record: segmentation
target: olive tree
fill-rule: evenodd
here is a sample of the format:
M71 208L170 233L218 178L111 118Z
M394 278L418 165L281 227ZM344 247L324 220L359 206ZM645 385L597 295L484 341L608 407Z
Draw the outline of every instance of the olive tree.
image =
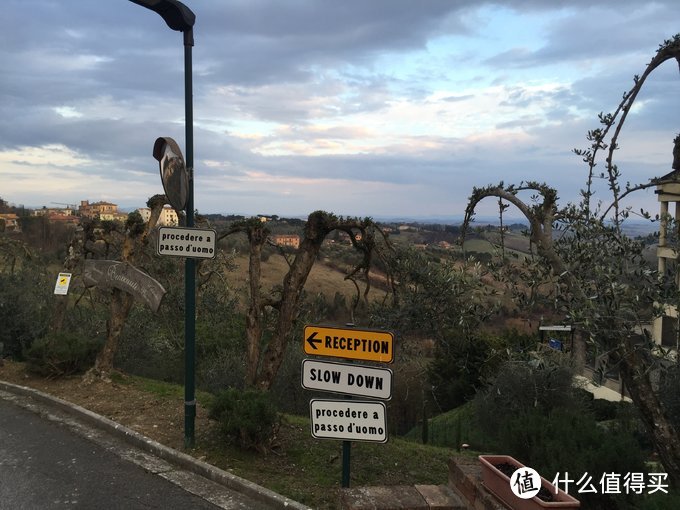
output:
M383 239L382 232L372 220L342 218L323 211L317 211L310 214L305 224L300 245L294 254L287 256L288 270L283 277L281 285L271 289L262 289L262 271L263 249L269 242L269 231L266 224L255 218L239 221L221 234L221 238L240 233L247 235L249 250L248 271L249 275L248 302L246 314L247 360L245 385L266 391L270 389L281 365L299 313L306 281L317 259L324 240L335 230L345 232L349 237L354 248L362 254L361 261L345 278L355 280L363 275L366 284L363 291L365 298L370 288L368 277L373 258L377 251L376 234Z
M588 132L589 148L575 151L589 167L581 202L560 207L556 190L546 184L533 182L516 185L501 184L474 189L467 205L464 230L470 227L477 205L486 198L502 199L518 209L528 221L530 240L543 264L542 277L551 293L550 299L566 318L587 333L576 341L577 359L583 362L587 345L597 348L602 363L617 367L672 483L677 487L680 483L680 439L656 390L653 374L661 368L660 351L642 326L663 313L665 305L678 305L677 274L660 274L646 262L643 255L644 243L631 239L624 234L622 227L631 212L622 202L625 197L636 191L657 185L659 181L654 179L638 184L622 183L622 174L615 159L619 136L636 98L649 75L666 61L674 59L680 62L680 34L662 44L642 75L635 76L632 88L625 93L614 113L598 115L602 127ZM606 180L612 199L605 205L592 205L594 182L598 177ZM680 172L680 137L675 137L673 170ZM594 169L604 157L604 171L598 174Z

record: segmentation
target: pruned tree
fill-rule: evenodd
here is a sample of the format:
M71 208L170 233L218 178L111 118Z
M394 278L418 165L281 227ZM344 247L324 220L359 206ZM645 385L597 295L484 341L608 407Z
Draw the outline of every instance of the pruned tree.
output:
M530 224L530 239L536 246L536 253L545 263L541 277L550 293L544 296L570 323L586 333L586 337L575 337L574 353L578 364L583 365L587 346L594 348L602 365L618 369L623 381L644 421L650 436L669 475L676 482L680 482L680 439L667 416L652 382L652 371L660 366L659 361L653 354L656 346L643 332L643 325L650 322L664 308L660 303L678 303L677 289L650 267L643 257L643 243L627 237L614 227L596 219L584 217L579 210L569 207L558 210L555 204L550 205L552 221L559 222L560 237L555 239L553 228L536 220L535 210L541 210L552 201L553 193L545 193L543 202L534 209L514 193L519 189L496 186L475 190L470 200L465 226L469 225L472 210L485 196L501 197L517 206L526 216Z
M221 234L220 239L240 232L247 236L249 249L248 271L249 275L248 304L246 313L247 359L245 385L267 391L272 385L280 367L300 310L300 306L306 281L318 257L323 242L332 231L339 230L348 234L353 246L362 256L361 261L345 278L353 281L362 278L365 283L361 298L366 298L370 289L369 273L373 258L377 252L376 234L383 237L382 232L371 219L351 219L339 217L323 211L315 211L308 216L299 248L294 254L286 257L288 268L280 286L268 290L262 289L262 251L269 241L269 229L257 218L248 219L236 223L229 229ZM274 312L271 325L266 321L270 312ZM359 292L360 286L355 284Z
M139 214L130 214L122 229L118 224L112 223L103 228L99 234L95 234L94 224L86 225L82 231L83 239L74 239L71 244L64 267L72 269L85 259L87 252L92 253L98 240L106 245L105 251L108 253L110 245L122 243L120 250L120 261L133 265L139 262L144 252L144 248L147 243L150 232L155 228L163 208L167 201L165 195L155 195L148 200L147 205L151 210L150 220L145 224ZM113 367L113 362L117 347L119 338L133 303L134 299L133 295L115 287L110 290L109 315L107 322L106 338L103 346L97 355L94 366L84 375L84 382L91 382L97 379L108 380Z
M532 183L516 186L503 184L474 189L468 203L463 230L469 228L476 206L487 197L502 199L517 207L529 222L529 236L537 254L545 264L544 279L553 294L550 298L564 315L588 334L587 338L577 343L581 357L585 351L586 341L598 350L601 362L616 367L637 408L673 485L680 486L680 439L658 395L652 377L660 368L659 350L641 326L662 313L666 304L677 305L679 301L676 274L659 274L644 261L643 244L627 237L620 228L632 210L623 206L623 199L632 193L658 184L656 178L636 185L621 184L622 174L614 159L619 136L633 104L648 76L664 62L675 58L680 64L680 34L663 43L641 76L635 76L633 87L626 93L614 113L598 115L603 127L588 132L589 149L573 151L588 165L588 173L580 204L558 207L557 191L545 184ZM612 195L607 205L592 206L595 178L605 179ZM675 137L673 169L680 170L678 155L680 137ZM605 170L599 174L594 171L604 152ZM519 195L527 191L535 195L528 198Z
M567 210L562 211L558 209L558 196L556 190L543 183L529 182L518 185L506 185L502 182L496 185L479 188L474 188L467 205L462 230L462 240L464 241L466 233L473 221L477 205L486 198L493 197L506 202L516 207L523 215L529 223L529 238L532 248L536 250L537 254L547 265L551 274L543 275L544 279L540 284L557 285L561 282L579 299L584 299L583 291L576 281L573 273L569 271L555 244L555 228L559 222L566 220ZM574 347L576 360L582 364L585 360L585 344L577 341ZM524 193L529 193L529 200L522 197ZM506 204L501 205L504 209Z

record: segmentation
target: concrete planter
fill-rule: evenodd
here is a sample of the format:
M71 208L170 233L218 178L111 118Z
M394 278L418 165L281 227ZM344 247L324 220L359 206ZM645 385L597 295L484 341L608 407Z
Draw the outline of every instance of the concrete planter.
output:
M479 455L483 485L508 507L513 510L567 509L580 508L580 502L560 489L555 493L555 487L541 476L542 485L553 495L553 501L545 501L535 496L530 499L523 499L518 497L512 492L510 478L494 466L506 463L518 468L524 467L522 463L509 456L501 455Z

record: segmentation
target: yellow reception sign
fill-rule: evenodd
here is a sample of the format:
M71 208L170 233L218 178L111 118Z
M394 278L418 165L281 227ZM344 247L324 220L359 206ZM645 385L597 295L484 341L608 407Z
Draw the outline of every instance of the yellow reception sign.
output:
M317 326L305 326L304 331L304 352L309 355L344 358L387 363L394 362L394 336L391 332Z

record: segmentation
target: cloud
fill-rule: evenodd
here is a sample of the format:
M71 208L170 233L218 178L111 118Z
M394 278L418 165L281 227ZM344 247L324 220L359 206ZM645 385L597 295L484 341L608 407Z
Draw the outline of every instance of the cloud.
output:
M678 30L672 18L667 15L677 7L671 1L660 1L644 3L628 2L629 7L625 8L622 2L590 2L586 5L578 5L566 2L560 16L548 23L544 30L546 36L544 44L537 48L513 47L498 53L487 59L485 63L489 66L499 68L523 68L571 63L581 66L586 65L596 65L596 60L600 62L615 61L623 56L639 58L643 55L646 59L663 39L671 36ZM515 1L515 5L523 3Z
M500 181L545 180L560 188L561 197L576 197L584 172L570 148L584 145L585 132L597 126L597 112L615 109L621 94L674 27L670 0L643 4L629 0L558 1L512 0L502 3L466 1L357 0L233 1L191 0L197 19L193 60L197 207L204 212L306 213L319 207L344 214L439 214L460 212L472 186ZM0 26L0 188L6 200L34 204L58 192L61 202L106 198L127 206L142 205L148 196L160 191L157 163L150 154L156 136L171 136L184 145L184 77L182 37L151 12L129 2L6 0ZM635 178L644 178L666 165L668 134L677 132L678 95L667 92L677 88L677 66L655 72L629 119L620 154L623 167Z
M311 73L312 69L365 63L381 51L395 52L416 48L424 48L432 33L447 30L465 30L456 18L457 4L444 0L435 0L424 3L414 3L408 0L377 0L370 2L355 0L337 2L329 0L286 3L269 0L250 2L231 2L223 9L207 3L197 7L197 16L205 8L205 32L211 34L206 42L210 45L220 42L227 51L222 53L224 57L214 61L213 74L220 77L231 76L234 82L247 85L287 81L299 81ZM248 55L244 62L242 55Z

